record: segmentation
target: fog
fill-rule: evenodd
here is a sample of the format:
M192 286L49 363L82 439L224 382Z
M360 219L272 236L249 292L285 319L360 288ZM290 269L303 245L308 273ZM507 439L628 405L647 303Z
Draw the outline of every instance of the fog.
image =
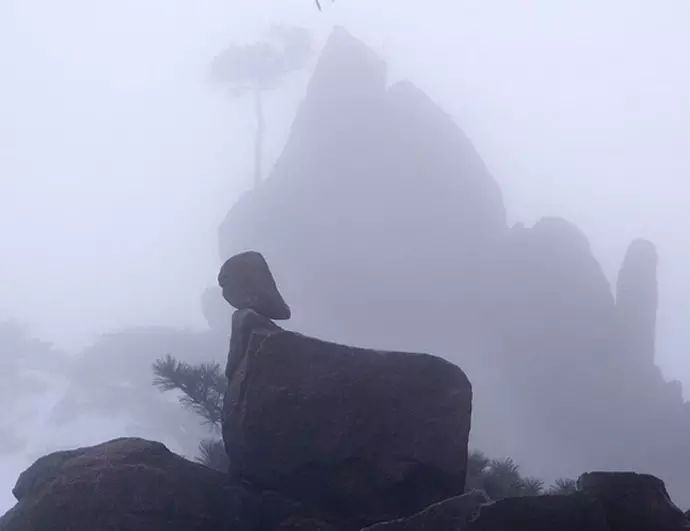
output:
M690 149L690 55L690 4L681 0L658 3L624 1L561 3L545 0L523 3L336 0L317 9L311 0L98 2L81 0L3 0L0 9L0 320L26 324L29 335L54 344L36 364L53 364L93 344L103 333L136 326L168 326L202 332L206 327L199 295L215 282L219 264L217 228L231 206L252 184L253 103L209 82L208 69L214 57L230 44L261 40L272 23L308 28L318 52L334 25L342 25L377 51L389 63L392 79L411 79L454 118L476 147L502 189L510 221L533 222L544 216L561 215L586 232L594 252L612 283L631 239L644 236L657 244L659 259L660 306L656 360L667 378L681 380L690 397L690 248L687 244L690 225ZM0 417L0 512L10 504L9 491L19 471L36 452L82 443L43 422L50 404L40 399L30 409ZM266 96L267 136L266 167L279 155L313 67L315 55L307 68L289 76L283 85ZM13 444L4 433L19 414L36 416L24 443L29 453L2 451ZM101 424L80 423L86 444L118 432ZM23 383L1 379L3 400L20 403ZM0 344L0 368L11 365L14 347ZM59 395L64 384L57 378L48 384Z

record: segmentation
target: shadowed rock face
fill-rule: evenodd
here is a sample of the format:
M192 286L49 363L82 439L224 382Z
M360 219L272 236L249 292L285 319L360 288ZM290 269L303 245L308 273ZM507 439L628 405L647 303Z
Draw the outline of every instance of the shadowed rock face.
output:
M0 519L0 531L69 531L86 529L96 531L184 531L331 531L357 529L360 522L374 516L372 508L381 508L390 493L378 479L380 459L370 471L366 499L358 497L358 462L349 462L347 468L333 469L334 475L328 480L318 475L318 466L299 479L306 484L289 484L293 494L304 495L307 484L327 490L321 495L301 502L276 491L223 475L170 453L162 444L138 439L118 439L97 446L56 453L41 458L21 475L14 490L19 503ZM662 481L653 476L625 472L593 472L582 475L578 481L578 492L571 495L512 498L490 502L482 492L476 491L438 501L407 517L412 505L386 506L399 517L370 526L366 531L645 531L688 531L690 519L671 502ZM302 439L288 444L280 440L267 442L288 458L311 453ZM412 476L409 487L429 495L431 475ZM332 507L334 488L352 489L347 498L338 501L336 515ZM351 430L340 447L348 448L362 438ZM286 472L272 463L274 476L267 480L273 483ZM308 427L310 419L298 416L291 419L296 426ZM318 452L325 447L317 441L312 457L323 464ZM266 473L268 468L244 470L246 476ZM410 504L410 499L399 487L394 494ZM374 455L381 456L374 446L366 446Z
M224 297L228 303L239 310L250 309L270 319L289 319L291 311L278 291L274 278L263 256L257 252L250 251L235 255L227 260L221 268L218 278Z
M483 506L480 510L479 515L464 531L543 531L611 531L608 526L606 516L600 504L595 500L580 494L566 496L546 496L504 499Z
M578 489L587 495L598 500L606 513L610 531L678 531L690 529L690 522L681 510L673 504L666 490L664 482L653 476L633 473L592 472L582 475L578 482Z
M482 504L490 502L485 494L479 491L474 491L449 499L432 505L421 512L409 517L381 523L369 527L362 531L464 531L471 520L475 518Z
M313 509L327 521L339 522L347 529L417 512L429 504L463 492L465 479L471 408L471 387L463 371L445 361L428 355L363 350L325 342L281 330L269 331L264 327L246 341L248 352L233 370L225 400L223 435L230 460L232 473L254 484L289 494Z
M74 530L109 531L116 529L139 531L249 530L251 525L248 515L252 508L249 496L239 487L230 485L222 474L185 460L169 452L162 444L136 439L119 439L98 446L53 454L40 459L20 476L14 491L19 503L0 519L0 531L70 531Z

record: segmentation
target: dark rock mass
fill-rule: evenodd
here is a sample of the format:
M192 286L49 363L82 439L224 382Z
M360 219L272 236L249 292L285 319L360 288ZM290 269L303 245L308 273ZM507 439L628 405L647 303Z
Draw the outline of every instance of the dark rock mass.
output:
M599 502L581 494L577 493L569 496L548 496L509 498L501 500L482 506L478 516L466 529L470 531L611 531L607 524L606 516Z
M221 268L218 278L224 297L230 305L238 309L250 309L270 319L290 319L290 309L283 299L278 290L272 274L263 256L259 252L248 251L236 255L228 259Z
M464 531L471 520L476 517L481 505L489 502L487 496L480 491L473 491L468 493L445 500L432 505L420 512L409 517L376 524L365 529L365 531Z
M690 522L682 511L673 504L662 481L653 476L633 473L619 473L593 472L582 475L578 482L578 489L587 495L598 500L601 504L606 514L610 531L678 531L690 529Z
M223 434L231 465L231 473L252 484L286 493L313 509L321 519L352 528L415 513L430 504L464 492L472 393L470 383L460 369L441 359L427 355L363 350L325 342L278 329L268 330L261 325L258 334L248 333L247 352L233 367L225 400Z
M666 383L653 359L656 310L656 255L650 243L636 241L626 256L615 293L591 250L585 235L569 222L552 216L530 227L508 227L501 192L468 138L449 116L418 89L406 82L387 85L385 63L343 30L335 30L319 60L285 148L268 179L236 202L219 229L221 260L247 249L259 249L287 281L281 288L296 310L294 324L302 332L346 344L405 351L442 353L468 373L475 391L472 445L492 455L513 457L529 474L548 479L577 476L582 470L605 469L641 470L664 478L673 494L690 506L690 477L680 471L690 468L690 409L677 382Z
M98 446L53 454L40 459L21 475L14 490L19 503L0 519L0 531L71 531L75 530L102 531L120 530L133 531L169 531L250 530L252 523L247 516L253 505L243 488L231 485L224 475L183 459L167 450L162 444L138 439L119 439Z
M338 531L338 528L332 525L313 518L297 517L290 517L281 523L277 529L277 531Z

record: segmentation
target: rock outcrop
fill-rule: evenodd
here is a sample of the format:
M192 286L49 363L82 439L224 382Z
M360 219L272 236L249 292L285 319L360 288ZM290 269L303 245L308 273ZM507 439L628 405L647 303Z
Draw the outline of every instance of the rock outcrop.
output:
M314 510L325 520L351 528L414 513L433 503L463 492L464 487L471 408L471 386L463 371L443 360L429 355L364 350L325 342L282 330L261 328L257 336L250 334L246 353L238 364L233 363L225 403L223 434L231 465L231 473L253 484L287 493Z
M311 499L308 505L276 491L208 469L171 453L162 444L138 439L118 439L97 446L55 453L41 458L21 475L14 490L19 503L0 519L0 531L110 531L114 529L130 531L344 531L358 529L356 522L371 515L355 502L341 506L337 521L324 518L327 513L334 518L330 498ZM491 501L479 490L435 502L415 514L373 524L362 531L626 531L690 531L690 518L672 503L662 481L652 476L632 473L594 472L582 475L578 481L578 491L571 495L509 498ZM367 489L369 510L389 494L375 488L382 484L375 483ZM333 480L348 479L347 488L357 489L357 463L352 463L348 475L335 475ZM428 475L412 479L417 488L422 491L428 487ZM300 478L322 486L318 475L311 474ZM298 452L308 452L302 439L293 441ZM308 424L309 419L298 417L293 421ZM410 508L397 507L398 513L405 514Z
M508 498L482 506L476 519L460 531L606 531L611 531L608 526L606 516L600 504L595 500L578 493L573 495L565 496L546 496L515 498ZM650 529L645 531L654 531Z
M626 355L633 370L653 366L655 358L656 321L658 302L657 273L657 255L655 247L651 242L644 240L636 240L629 247L617 279L616 310L619 329L620 348Z
M476 491L440 502L411 517L380 523L370 527L364 531L552 531L683 531L690 529L690 519L672 503L661 480L652 476L632 473L604 472L595 472L582 475L578 482L578 491L569 495L554 495L508 498L490 501Z
M162 444L138 439L119 439L98 446L53 454L40 459L21 475L14 490L19 503L0 519L0 531L70 531L74 530L109 531L114 529L132 531L200 531L232 529L239 531L252 529L252 502L244 489L230 483L224 475L183 459L167 450Z
M682 511L673 504L666 490L664 482L653 476L633 473L592 472L582 475L578 482L578 489L601 504L606 515L610 531L680 531L690 529L690 522Z
M230 305L240 310L252 310L271 319L285 320L290 318L291 314L289 306L285 302L278 290L272 274L263 256L259 252L249 251L234 256L227 260L221 268L218 278L224 297Z

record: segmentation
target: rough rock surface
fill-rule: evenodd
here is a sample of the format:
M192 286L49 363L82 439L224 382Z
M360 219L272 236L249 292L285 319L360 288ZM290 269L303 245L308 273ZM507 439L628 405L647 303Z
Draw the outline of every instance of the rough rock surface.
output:
M246 310L239 310L234 313L232 317L232 332L230 342L230 346L225 373L228 380L231 381L235 372L249 353L255 351L264 338L274 333L283 330L270 320L252 310L248 309Z
M690 529L690 522L682 511L673 504L667 492L663 481L653 476L633 473L592 472L582 475L578 481L578 489L588 496L597 499L601 504L606 514L610 531L678 531Z
M429 355L365 350L328 343L293 333L277 330L249 342L246 354L233 370L225 400L223 435L231 464L231 472L256 485L286 493L314 509L325 521L340 522L347 527L355 527L412 514L433 503L463 492L465 477L471 408L471 386L461 369L441 359Z
M223 295L230 305L238 309L250 309L270 319L284 320L290 318L291 312L277 288L276 283L265 259L259 252L248 251L233 256L225 262L220 271L218 281L223 291Z
M368 527L363 531L464 531L469 523L476 515L481 505L489 501L488 497L481 491L474 491L445 500L432 505L421 512L407 518L403 518L381 523Z
M610 531L605 515L600 504L595 500L579 494L565 496L548 496L509 498L501 500L482 506L476 519L466 528L470 531Z
M303 517L291 517L282 522L277 528L277 531L338 531L338 529L332 525L316 519Z
M301 307L297 327L304 332L352 344L417 351L449 352L433 343L437 330L473 329L460 318L462 308L471 307L477 283L465 281L478 270L480 258L505 227L505 215L500 190L471 143L449 115L420 90L407 82L388 85L386 64L363 44L341 29L336 29L325 46L294 122L287 144L269 177L235 204L220 229L220 254L223 259L246 249L260 249L269 260L272 268L291 280L283 289L286 299ZM459 350L460 333L454 334L453 350Z
M14 490L19 503L0 519L0 531L110 531L114 529L132 531L189 531L228 530L239 531L250 528L252 503L244 489L230 484L224 475L184 459L172 453L162 444L138 439L119 439L97 446L53 454L40 459L21 475Z

